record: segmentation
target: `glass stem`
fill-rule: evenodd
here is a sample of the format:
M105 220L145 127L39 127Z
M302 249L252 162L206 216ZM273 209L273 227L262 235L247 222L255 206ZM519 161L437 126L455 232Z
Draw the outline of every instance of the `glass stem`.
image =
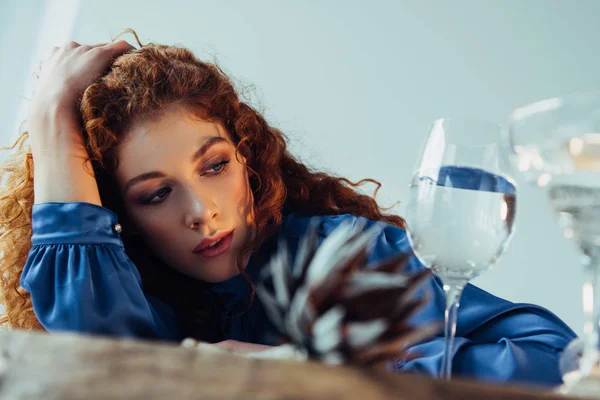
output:
M444 282L443 286L446 296L445 323L444 336L444 350L440 374L440 378L446 380L450 380L452 372L452 362L454 339L456 331L457 313L460 303L460 299L465 283L464 281L452 281L448 282Z
M593 249L596 251L588 252L584 259L584 270L583 299L585 347L581 366L583 371L589 372L597 361L598 347L600 340L600 311L598 304L600 297L598 286L599 275L600 271L599 263L600 259L600 249Z

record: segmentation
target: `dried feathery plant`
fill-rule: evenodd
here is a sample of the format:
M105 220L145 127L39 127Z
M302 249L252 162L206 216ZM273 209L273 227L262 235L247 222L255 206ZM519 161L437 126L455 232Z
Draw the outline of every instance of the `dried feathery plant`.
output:
M372 365L391 360L412 358L405 352L408 347L435 334L441 327L437 324L415 327L408 321L426 300L425 296L416 297L415 292L430 275L427 270L411 275L402 272L412 254L400 254L376 265L368 266L368 257L374 237L381 232L381 227L376 225L364 230L364 224L344 223L337 228L319 245L318 232L318 221L313 220L299 246L295 260L291 260L287 244L280 241L278 250L264 270L263 281L257 286L257 294L265 306L269 317L281 333L281 341L292 345L295 350L308 358L330 364Z

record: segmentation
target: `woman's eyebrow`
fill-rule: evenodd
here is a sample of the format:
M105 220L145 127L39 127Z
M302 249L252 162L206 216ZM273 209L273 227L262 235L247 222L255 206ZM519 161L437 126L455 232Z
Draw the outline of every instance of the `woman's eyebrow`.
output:
M157 171L150 171L152 172L145 173L137 176L129 180L126 184L124 188L124 193L127 193L131 187L146 180L163 177L167 176L163 172Z
M201 157L213 146L220 143L227 142L226 138L220 137L212 137L205 141L200 147L192 156L190 160L191 163L194 163ZM124 188L124 193L127 193L129 189L133 186L146 180L157 178L165 177L166 176L163 172L159 171L152 171L145 173L141 174L129 180L126 184Z
M204 155L209 149L211 147L216 144L228 141L225 138L217 136L214 137L212 137L203 144L192 156L190 160L191 163L195 163L197 159L198 159Z

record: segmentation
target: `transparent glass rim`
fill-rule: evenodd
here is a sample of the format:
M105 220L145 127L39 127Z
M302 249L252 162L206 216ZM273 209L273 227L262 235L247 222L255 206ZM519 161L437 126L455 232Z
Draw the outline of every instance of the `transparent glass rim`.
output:
M532 117L551 111L559 109L564 106L575 105L588 105L597 103L600 108L600 88L595 89L568 93L564 95L547 98L523 105L514 109L509 115L508 122L502 129L502 145L507 153L512 164L516 165L515 157L517 156L515 149L515 139L513 136L514 127Z
M480 142L482 143L475 142L471 140L466 140L460 145L476 148L483 148L495 144L502 144L501 135L503 129L502 125L496 122L482 118L466 116L460 116L456 117L452 116L453 117L440 117L433 120L429 126L428 135L437 126L448 127L452 128L454 126L462 125L466 127L480 128L485 129L493 130L499 133L498 140L491 141L486 143Z
M595 90L574 92L565 95L547 98L530 103L516 108L510 113L509 120L510 125L517 122L524 120L531 116L545 112L554 110L566 105L580 104L582 105L597 102L600 104L600 89L593 89Z
M464 124L475 127L479 126L484 128L488 128L497 132L498 135L496 140L480 144L471 142L459 143L463 147L467 147L475 149L488 147L492 145L497 145L499 149L508 159L506 160L508 169L502 169L496 170L493 172L507 180L518 190L518 185L515 176L514 166L511 162L510 157L512 152L511 149L507 149L507 143L503 137L506 126L492 120L470 115L461 115L453 116L442 116L434 119L429 126L428 135L435 128L436 124L441 124L448 123L451 127L453 123ZM419 160L413 169L413 176L418 174L424 169L420 167ZM425 144L422 145L419 152L420 155L424 150ZM461 164L461 166L473 166L477 167L477 165L465 164Z

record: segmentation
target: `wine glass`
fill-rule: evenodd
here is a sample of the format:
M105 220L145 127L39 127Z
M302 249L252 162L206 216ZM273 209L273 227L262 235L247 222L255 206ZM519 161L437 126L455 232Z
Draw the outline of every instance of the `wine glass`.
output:
M447 380L451 378L452 354L458 308L462 291L468 281L490 268L504 251L512 236L516 207L516 186L510 175L511 169L503 144L501 127L491 122L463 119L438 119L432 125L411 181L406 212L408 238L415 254L424 266L430 269L441 279L446 296L445 323L445 342L440 377Z
M590 92L543 100L517 109L511 114L509 128L505 136L511 152L513 162L522 173L526 180L545 190L559 226L563 229L564 237L575 243L582 255L582 262L585 274L583 286L584 336L581 340L569 346L563 355L561 365L564 383L574 383L588 376L593 369L598 367L599 357L599 300L598 286L600 255L600 92Z

